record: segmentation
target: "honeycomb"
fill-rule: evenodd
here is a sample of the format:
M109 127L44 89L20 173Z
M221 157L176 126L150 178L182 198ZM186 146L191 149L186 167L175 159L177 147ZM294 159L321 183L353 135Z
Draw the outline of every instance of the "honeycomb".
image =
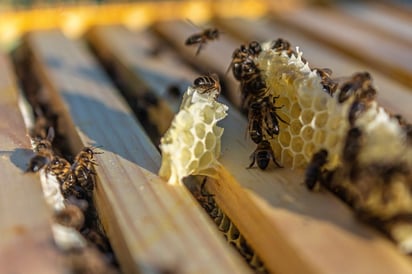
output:
M208 193L201 187L196 190L194 194L196 198L205 210L215 223L220 231L223 235L228 243L238 251L255 273L268 273L268 271L263 263L255 252L250 246L247 242L243 235L241 234L236 226L224 212L220 209L212 195Z
M362 219L376 226L396 242L402 251L412 254L412 124L407 123L401 116L389 113L376 102L376 90L372 83L372 79L368 72L356 73L349 77L339 80L330 78L331 72L327 69L311 69L298 48L294 51L288 48L289 43L282 39L261 44L261 48L256 55L256 42L251 43L254 47L241 47L238 51L247 57L238 58L236 65L244 70L233 70L235 76L241 83L242 98L251 98L257 102L262 99L258 96L271 97L278 116L288 123L279 123L279 131L275 134L266 137L271 143L276 159L283 166L293 168L306 168L306 182L309 189L314 188L308 181L319 182L354 208L356 214ZM248 80L265 88L265 92L244 88ZM248 68L259 75L248 78ZM264 79L264 85L255 79ZM267 127L267 123L262 120L261 125ZM254 67L249 64L250 60L254 61Z
M221 144L221 137L223 133L223 128L217 126L217 122L226 117L227 106L216 101L215 99L220 91L220 87L207 93L198 90L195 85L189 87L184 95L179 111L174 118L170 127L161 140L160 148L162 153L162 161L159 175L168 180L169 183L174 184L181 183L183 178L189 175L196 175L215 176L215 168L219 165L218 158L220 156Z
M339 156L342 146L344 135L349 126L346 116L348 105L340 104L324 91L321 78L315 70L311 70L308 64L302 57L302 53L297 47L296 54L289 55L287 51L278 51L271 49L272 42L261 45L263 50L256 59L259 68L263 74L270 93L275 97L279 97L276 101L276 106L282 106L278 111L279 115L289 124L279 123L280 133L271 140L273 150L281 165L293 168L304 168L309 163L314 152L326 146L329 152L328 168L335 168L339 163Z

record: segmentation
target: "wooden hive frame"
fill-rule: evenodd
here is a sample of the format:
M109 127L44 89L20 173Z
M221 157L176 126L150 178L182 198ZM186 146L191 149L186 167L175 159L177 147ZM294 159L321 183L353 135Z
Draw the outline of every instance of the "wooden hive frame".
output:
M126 274L140 269L139 262L146 261L156 264L172 265L176 261L167 249L169 242L182 254L194 252L199 245L205 248L193 254L193 262L184 262L181 268L188 272L198 269L202 272L215 271L247 271L239 259L222 245L210 223L184 188L171 189L152 174L157 172L160 161L159 155L141 128L135 121L131 112L97 68L97 64L80 42L66 39L57 31L30 34L26 41L42 81L51 92L51 100L68 124L66 129L74 152L91 143L103 145L104 154L98 157L98 182L95 199L105 228L119 257L120 263ZM207 190L214 194L218 204L232 220L272 272L291 273L363 273L367 270L374 273L408 273L411 269L409 259L399 254L387 239L354 219L350 210L329 194L309 194L302 184L303 176L302 171L279 170L273 169L265 171L243 169L248 163L248 157L253 148L244 135L246 120L232 106L227 119L221 122L226 131L223 138L221 161L224 167L218 180L207 184ZM160 98L162 114L171 117L179 104L179 99L166 93L168 86L176 83L183 90L199 73L180 61L182 57L193 60L194 53L181 43L193 29L184 23L172 22L155 24L155 31L133 32L120 27L103 27L94 29L86 35L100 58L111 63L117 74L133 92L148 88ZM226 35L218 43L210 44L195 61L196 65L223 75L229 63L231 52L244 41L252 39L264 40L277 38L276 24L270 21L249 22L239 19L228 20L221 17L216 23L225 29ZM298 37L290 39L293 44L299 44L306 53L305 44L309 50L308 59L318 65L331 67L336 73L346 75L362 68L372 72L383 92L381 98L384 105L403 114L408 120L412 119L408 104L411 99L408 89L383 75L346 58L332 50L311 51L318 46L312 39ZM153 227L159 224L163 241L159 240L152 245L145 242L154 235L143 226L147 211L151 212ZM161 42L159 34L178 50L160 50L160 55L155 58L146 52ZM237 83L229 79L227 83L227 96L234 105L238 105ZM166 129L164 121L157 114L149 116L160 134ZM286 36L295 31L287 25L293 23L286 17L278 31L282 31ZM123 121L127 126L106 129L105 120ZM142 195L140 189L151 190L151 198ZM324 54L329 54L331 62L321 63ZM100 97L100 90L107 93L110 99ZM90 116L83 111L89 108L95 109ZM161 78L153 78L149 72L157 72ZM24 136L22 124L19 125L19 136ZM138 147L145 151L140 157L136 151ZM384 92L389 89L394 91L397 97ZM213 269L208 264L208 259L216 263ZM35 210L46 217L44 209ZM201 254L215 254L204 259ZM380 56L366 57L365 62ZM124 136L135 136L132 142ZM136 173L139 180L130 180ZM191 237L186 243L183 235ZM41 200L38 192L34 199ZM384 68L383 73L393 75ZM121 186L113 182L123 181ZM169 208L178 208L173 213ZM168 216L167 221L159 216Z

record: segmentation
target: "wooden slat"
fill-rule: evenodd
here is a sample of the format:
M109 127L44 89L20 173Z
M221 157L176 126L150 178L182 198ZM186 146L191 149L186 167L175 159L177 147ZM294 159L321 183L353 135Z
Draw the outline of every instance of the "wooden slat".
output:
M233 33L244 40L270 41L281 37L287 40L294 46L298 46L311 67L326 68L332 69L334 77L347 77L358 71L367 71L371 74L378 89L378 101L392 112L401 114L412 122L412 111L410 107L412 103L412 99L411 88L405 86L386 76L369 65L352 59L348 59L344 54L313 39L291 28L279 23L264 19L259 20L229 19L219 20L220 25L226 30Z
M220 160L225 168L219 172L221 177L217 182L208 182L207 187L214 194L218 203L239 229L264 262L270 271L282 273L386 273L390 271L406 273L412 269L410 263L395 250L394 246L381 236L358 222L347 207L328 194L317 194L309 193L303 184L303 171L270 168L265 171L244 168L249 164L249 155L254 148L253 144L245 138L246 120L231 106L227 117L220 123L225 129L222 141L222 156ZM156 39L148 32L129 32L124 29L111 27L95 29L91 35L91 41L96 46L102 45L113 59L119 62L124 62L123 67L128 68L139 77L143 77L137 69L139 62L148 63L148 71L158 66L163 67L156 83L151 88L160 95L164 95L169 84L182 81L189 85L198 74L190 70L184 65L175 60L178 56L160 51L156 59L149 56L142 57L138 54L156 46ZM181 99L168 96L161 97L172 105L172 109L177 109ZM171 35L183 37L172 23L169 29ZM225 59L224 52L213 51L217 58ZM212 58L206 51L201 53L205 59ZM175 64L170 66L161 64ZM218 100L224 101L224 97Z
M80 42L67 39L57 30L29 34L27 41L34 55L34 61L44 83L52 91L50 95L58 113L64 117L67 133L71 140L73 146L77 151L82 145L94 144L102 147L103 154L97 155L97 184L94 197L104 227L113 246L123 271L127 273L136 273L146 265L164 268L182 273L239 273L248 272L242 260L231 250L224 243L206 215L184 187L172 187L153 174L158 170L160 163L160 156L132 115L130 110L114 89L95 61Z
M69 270L64 268L59 254L53 243L53 237L51 229L51 212L45 203L38 175L23 173L32 155L31 147L22 117L18 108L18 93L16 83L9 60L4 55L0 53L0 167L0 273L62 273Z
M294 12L278 14L278 19L285 23L311 35L317 39L338 49L359 60L367 63L397 80L412 87L412 55L410 54L411 48L394 40L387 39L387 37L378 35L364 25L360 24L355 21L332 9L311 8L298 10Z
M410 14L409 18L405 18L397 13L391 12L391 10L376 3L342 3L337 5L333 6L337 11L345 14L351 21L355 20L360 24L367 24L369 28L374 28L374 30L379 32L379 34L387 36L390 39L394 39L400 43L404 43L412 48L412 19Z

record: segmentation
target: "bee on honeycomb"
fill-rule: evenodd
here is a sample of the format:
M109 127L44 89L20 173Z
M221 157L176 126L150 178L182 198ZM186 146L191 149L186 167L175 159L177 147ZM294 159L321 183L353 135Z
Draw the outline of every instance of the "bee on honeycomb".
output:
M254 72L253 79L263 80L260 86L265 88L265 97L276 98L276 103L281 105L282 119L288 122L278 124L278 134L266 138L270 143L280 165L291 168L306 168L306 184L309 189L315 189L316 184L327 188L353 207L357 215L362 219L376 226L394 240L404 252L412 254L412 162L411 125L398 115L392 115L376 102L377 91L373 84L372 76L367 72L358 72L341 81L332 78L332 71L328 69L311 69L298 48L292 50L288 41L282 39L263 43L259 54L246 54L246 50L236 50L243 52L243 60L237 55L232 68L235 78L240 81L242 99L247 107L253 106L253 94L257 92L262 95L261 89L249 90L242 89L245 79L240 68L252 68ZM265 129L260 129L259 133L265 133Z
M183 98L180 110L176 115L170 127L161 140L160 148L162 153L162 161L159 175L167 180L171 184L177 184L181 183L183 178L190 175L196 175L215 176L215 168L219 165L218 158L220 156L221 144L221 137L223 133L223 128L217 126L217 122L226 117L227 106L216 101L221 89L217 75L211 74L212 75L201 76L195 79L193 85L189 86Z

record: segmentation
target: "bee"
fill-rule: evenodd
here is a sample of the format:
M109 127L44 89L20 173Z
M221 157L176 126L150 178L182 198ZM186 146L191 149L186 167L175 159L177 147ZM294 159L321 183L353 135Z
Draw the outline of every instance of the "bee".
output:
M404 117L399 114L394 115L392 116L397 119L399 124L405 133L407 138L408 142L412 144L412 124L408 123Z
M260 43L256 41L250 42L248 47L242 45L233 52L232 56L232 60L227 70L228 72L232 68L233 75L239 82L245 78L244 73L253 69L253 64L255 68L256 67L254 63L253 58L257 56L262 50Z
M55 135L55 132L53 127L49 127L46 138L36 137L32 138L32 142L34 147L34 151L38 153L47 153L51 151L52 151L52 143L54 139Z
M215 100L220 93L221 89L221 88L218 76L214 73L205 76L201 76L195 79L193 85L194 83L194 88L199 92L197 93L203 94L207 93L210 94L213 92L215 93L214 98Z
M39 154L36 154L30 159L29 164L25 172L37 172L41 170L42 168L46 166L50 163L51 155L41 154L37 153Z
M276 110L280 109L284 106L276 107L275 105L276 99L280 96L276 96L272 98L273 102L271 105L269 102L269 97L265 97L264 101L264 105L266 109L264 114L266 114L264 118L266 127L265 129L268 135L272 137L279 134L279 121L284 122L282 123L289 124L284 120L277 114Z
M358 155L361 149L363 140L363 133L358 127L353 127L348 131L343 149L342 156L343 161L346 165L347 171L348 169L350 180L355 181L358 177L359 173L358 162Z
M259 42L255 41L253 41L249 43L249 48L248 50L251 56L256 57L259 55L262 50L262 48Z
M249 123L248 128L249 134L253 142L257 144L261 143L263 139L262 128L262 113L261 104L257 102L253 102L250 106L250 109L248 115L248 121Z
M227 70L226 69L226 73L231 69L234 76L236 80L240 81L242 78L242 63L248 58L249 54L249 52L246 46L242 45L241 44L240 48L235 49L235 50L232 54L232 60Z
M331 78L332 72L332 70L328 68L324 68L320 69L321 68L315 68L316 72L319 76L321 79L321 83L323 87L323 88L328 94L333 95L335 92L338 86L338 83Z
M253 167L256 161L258 167L263 170L266 169L269 164L270 160L272 159L275 164L279 167L283 167L276 161L274 153L270 144L268 140L262 140L257 146L256 150L252 153L250 157L252 161L250 165L247 167L249 168Z
M43 168L48 166L54 155L52 148L52 142L54 138L55 134L53 127L50 127L47 134L46 138L42 138L38 137L32 138L32 142L34 147L35 155L30 159L28 167L25 172L37 172Z
M186 45L190 46L191 45L198 45L197 52L196 50L196 54L197 56L200 52L202 48L208 41L212 41L218 39L221 32L216 28L208 28L201 31L203 32L193 34L186 39L185 44Z
M356 162L357 156L358 155L362 145L362 132L359 128L355 127L353 127L348 131L343 149L342 157L345 163L355 164L353 163Z
M67 177L70 170L71 165L70 164L67 160L63 158L58 156L54 156L50 161L47 166L46 169L46 174L50 174L55 175L59 182L63 183L66 178Z
M242 105L243 108L247 109L250 104L250 102L258 101L262 101L261 98L265 98L267 96L268 90L268 89L265 82L261 76L257 74L253 79L246 81L242 81L241 83Z
M282 38L278 38L277 40L272 41L272 46L271 48L276 51L280 52L281 51L291 51L291 44L286 40Z
M367 107L366 103L362 100L355 100L351 105L348 114L348 119L350 126L354 126L355 121L359 116L359 115L365 111Z
M344 83L341 87L340 92L338 98L338 102L341 103L345 101L353 95L360 99L364 100L369 101L373 100L376 96L376 91L372 85L372 78L368 72L364 72L362 73L358 73L354 74L350 80Z
M321 149L321 150L314 154L312 157L311 161L307 167L305 173L305 184L309 190L312 190L315 186L318 181L321 180L322 174L322 167L326 164L327 160L328 154L327 150L323 149Z
M72 204L68 204L64 209L60 210L54 214L54 219L56 222L65 226L74 228L79 231L81 230L85 222L85 218L84 214L81 209L77 206Z
M93 168L97 163L95 162L94 155L103 153L101 152L96 152L94 147L84 147L77 155L73 163L70 167L68 171L63 174L65 176L62 182L62 192L65 197L73 196L81 199L89 197L94 187L93 175L95 175Z

